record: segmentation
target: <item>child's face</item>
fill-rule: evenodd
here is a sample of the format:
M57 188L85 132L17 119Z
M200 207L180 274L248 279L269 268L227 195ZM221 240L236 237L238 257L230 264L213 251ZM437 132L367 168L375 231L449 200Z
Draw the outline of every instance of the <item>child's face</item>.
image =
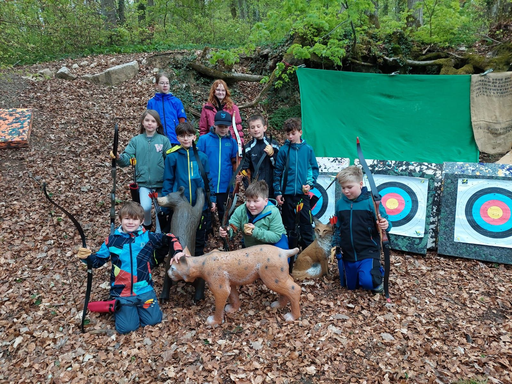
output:
M166 94L169 93L170 89L170 83L168 78L164 76L163 76L159 78L157 85L157 90L158 92Z
M215 90L215 96L221 101L225 98L226 94L226 91L223 85L224 84L219 84Z
M139 227L141 224L141 220L138 218L134 218L126 216L121 219L121 224L123 231L127 233L136 231Z
M267 128L266 124L265 126L262 121L258 119L259 120L251 121L249 124L249 132L251 136L252 137L256 139L262 139L267 129Z
M300 143L301 141L302 130L294 130L290 132L285 133L288 140L292 143Z
M359 182L355 181L350 181L345 183L341 184L342 192L349 200L353 200L360 196L362 188L363 188L363 181Z
M227 135L229 132L229 126L225 125L215 125L215 133L218 135L222 137Z
M257 197L252 197L250 198L246 197L246 206L249 211L252 215L255 215L261 213L267 204L268 202L268 198L263 198L259 196Z
M146 134L151 135L155 133L157 129L158 125L157 121L156 120L153 116L148 113L144 118L142 125L145 128Z
M188 149L191 147L196 137L194 134L191 134L187 133L185 134L176 136L179 142L183 148Z

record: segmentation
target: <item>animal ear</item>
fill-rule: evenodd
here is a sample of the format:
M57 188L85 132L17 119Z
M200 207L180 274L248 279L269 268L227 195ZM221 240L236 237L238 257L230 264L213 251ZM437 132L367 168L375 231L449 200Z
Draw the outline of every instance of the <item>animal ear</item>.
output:
M313 216L313 221L315 224L315 226L319 226L317 225L322 224L317 218Z
M190 249L189 251L188 246L186 246L183 251L186 256L191 256Z

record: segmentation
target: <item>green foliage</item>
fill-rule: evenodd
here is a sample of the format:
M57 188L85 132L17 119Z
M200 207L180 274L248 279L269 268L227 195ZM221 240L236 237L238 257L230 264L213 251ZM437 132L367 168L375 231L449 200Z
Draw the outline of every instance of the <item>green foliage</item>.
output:
M496 5L496 0L474 0L468 3L455 0L421 0L408 2L404 0L286 0L277 2L269 0L212 0L208 1L186 0L164 0L142 1L114 0L115 4L125 4L124 22L107 21L106 12L101 7L104 1L50 0L24 0L20 1L0 1L0 66L22 64L93 53L103 53L153 51L190 47L203 49L205 45L223 48L213 53L211 64L221 61L226 67L235 64L243 52L263 44L276 44L294 39L288 52L296 58L340 66L347 53L358 56L358 44L371 42L367 37L370 32L380 42L400 31L413 42L450 46L472 43L489 28L488 11ZM376 41L372 49L379 49ZM416 4L408 10L408 4Z
M296 105L291 107L285 107L277 109L268 119L268 125L278 130L282 129L284 123L288 118L297 117L301 117L301 109L300 105Z

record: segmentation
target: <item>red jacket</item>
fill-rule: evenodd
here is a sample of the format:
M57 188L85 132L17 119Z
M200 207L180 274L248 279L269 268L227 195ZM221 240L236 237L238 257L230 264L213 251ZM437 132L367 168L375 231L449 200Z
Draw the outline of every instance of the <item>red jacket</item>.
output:
M207 134L212 126L214 126L214 119L217 109L210 103L208 102L203 106L199 123L199 131L200 135ZM225 108L224 110L232 115L235 114L236 127L243 144L244 144L242 125L241 126L242 120L240 114L239 109L234 103L232 108ZM231 126L230 130L232 137L236 140L233 126Z

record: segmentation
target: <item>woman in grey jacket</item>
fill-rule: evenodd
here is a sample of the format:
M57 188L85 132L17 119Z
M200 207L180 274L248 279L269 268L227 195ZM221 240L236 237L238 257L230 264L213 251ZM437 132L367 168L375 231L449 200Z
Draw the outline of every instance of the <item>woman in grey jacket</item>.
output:
M141 117L140 134L132 138L125 150L121 155L116 155L119 166L124 167L130 165L130 159L136 158L135 171L135 177L139 187L140 203L144 210L144 220L143 224L146 229L151 228L151 213L152 201L148 194L154 190L160 194L163 183L163 177L166 151L171 148L171 144L168 138L163 135L163 127L160 120L159 115L155 110L146 110Z

